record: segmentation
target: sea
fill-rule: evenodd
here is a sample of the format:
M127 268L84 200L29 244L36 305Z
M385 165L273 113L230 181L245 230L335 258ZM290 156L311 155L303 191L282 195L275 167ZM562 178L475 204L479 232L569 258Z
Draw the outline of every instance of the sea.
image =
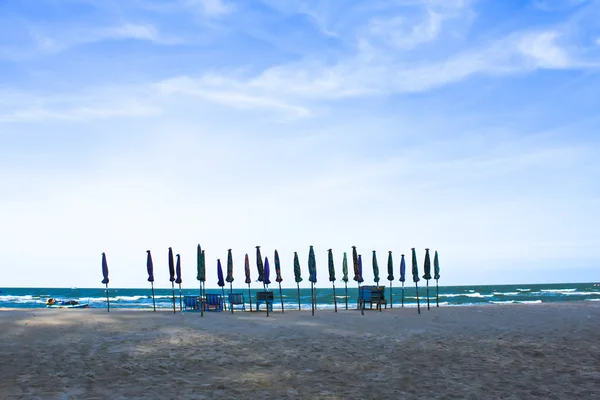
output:
M505 285L449 286L440 286L436 293L436 286L429 286L429 301L431 305L450 306L465 306L499 304L525 304L548 303L571 301L600 301L600 285L596 283L569 283L567 284L527 284ZM44 308L49 297L59 300L75 300L94 308L106 308L107 296L105 288L2 288L0 295L0 308ZM150 287L133 289L123 288L109 288L108 293L111 308L148 309L153 307L153 300ZM394 286L391 293L388 285L385 294L389 306L391 300L394 307L400 307L403 301L404 307L417 307L417 292L414 286L406 286L404 290L399 286ZM278 287L272 285L268 288L275 293L275 310L281 307L281 299L285 310L298 309L298 290L294 288L285 288L280 291ZM336 286L335 297L338 309L346 309L346 301L349 309L356 308L358 290L353 281L346 290L343 284ZM180 290L176 287L174 292L170 289L155 289L154 301L158 309L172 309L174 300L178 310ZM317 309L334 308L334 293L332 287L317 287L316 292ZM234 288L232 293L243 293L247 307L250 294L255 305L256 292L265 290L256 284L249 292L247 288ZM301 309L311 309L311 289L302 288L299 292ZM419 302L422 306L427 304L427 288L420 285L418 292ZM181 291L181 295L199 295L199 288L193 289L186 288ZM229 289L207 288L205 293L229 293Z

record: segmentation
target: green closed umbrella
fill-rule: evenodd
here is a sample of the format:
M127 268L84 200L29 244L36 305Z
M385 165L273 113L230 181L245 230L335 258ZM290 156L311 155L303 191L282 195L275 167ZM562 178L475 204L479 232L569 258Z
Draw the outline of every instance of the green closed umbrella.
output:
M439 252L435 251L434 258L434 278L436 281L436 307L439 307L439 292L438 281L440 277L440 270L438 257L438 253Z
M279 284L280 296L282 313L284 313L284 306L282 292L281 284L282 280L281 273L280 259L277 250L275 250L274 257L276 276L276 281Z
M300 293L299 283L302 282L303 278L301 276L301 269L297 252L294 252L294 271L295 281L297 284L298 307L299 311L301 310Z
M266 292L266 287L264 283L264 267L262 258L260 250L260 246L256 246L256 252L257 262L256 260L258 275L258 280L259 282L263 282L263 285L265 286L265 290Z
M374 281L378 287L378 284L380 280L379 273L379 269L375 250L373 250L372 265L373 267Z
M416 287L416 295L418 310L419 315L420 313L420 305L419 301L418 284L419 280L420 280L418 272L418 268L416 255L415 248L412 248L412 268L413 282L415 283Z
M172 292L173 308L173 312L176 313L175 292L174 287L174 283L176 279L175 276L175 266L172 248L170 247L169 246L168 253L168 263L170 276L169 280L171 281L172 285Z
M429 291L429 280L432 278L431 273L431 264L430 260L429 249L425 249L426 251L424 265L424 273L423 277L426 281L426 285L427 309L430 310Z
M336 313L337 311L337 302L335 288L335 273L334 262L333 258L332 249L328 249L328 262L329 278L330 282L332 282L333 289L334 305L334 309Z
M388 251L388 262L387 266L388 272L388 276L387 278L390 282L390 308L393 308L393 300L392 287L392 283L394 279L393 270L393 266L392 251Z
M316 272L316 263L314 251L313 246L310 246L309 251L308 268L309 266L309 280L311 283L311 289L312 315L314 316L316 305L316 295L314 285L317 281Z
M345 307L347 311L348 309L348 301L347 284L348 280L349 282L348 273L348 266L347 255L345 251L343 254L343 260L342 269L343 275L342 280L344 281L345 285Z
M230 294L232 294L232 282L234 281L233 272L233 267L232 250L228 249L227 270L227 276L225 280L230 283ZM231 312L233 313L233 307L229 307L231 308ZM226 304L226 302L223 303Z

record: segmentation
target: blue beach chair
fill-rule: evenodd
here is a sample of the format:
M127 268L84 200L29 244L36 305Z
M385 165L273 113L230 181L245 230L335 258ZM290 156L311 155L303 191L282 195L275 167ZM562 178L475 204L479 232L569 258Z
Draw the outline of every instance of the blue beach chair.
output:
M212 294L206 293L205 311L223 311L223 300L221 295L219 294Z
M241 293L233 293L229 294L229 299L230 309L233 314L234 309L234 305L241 305L241 310L245 312L245 306L244 295Z
M200 307L199 300L198 296L184 296L184 311L200 311Z

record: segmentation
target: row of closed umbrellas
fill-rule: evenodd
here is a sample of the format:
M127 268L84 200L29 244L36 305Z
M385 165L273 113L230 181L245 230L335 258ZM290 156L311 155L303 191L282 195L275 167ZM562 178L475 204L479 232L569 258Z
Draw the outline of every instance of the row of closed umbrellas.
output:
M169 279L172 284L173 296L173 308L176 313L175 288L174 283L179 284L180 298L180 309L182 308L181 291L182 280L180 255L176 253L176 263L174 260L172 248L168 248ZM423 278L427 281L427 307L430 308L429 299L429 280L433 278L436 282L436 303L439 307L437 287L440 274L438 254L436 250L433 263L435 275L431 276L431 265L429 249L425 249L424 272ZM266 256L263 263L260 246L256 246L256 263L258 274L258 281L262 282L266 291L271 283L269 261ZM312 314L314 315L316 304L316 294L314 285L317 281L316 260L313 246L310 246L308 259L309 279L311 283L311 294ZM218 284L222 289L224 295L225 282L229 282L232 291L233 273L233 263L232 250L229 248L227 260L227 276L224 277L223 270L220 259L217 260L217 266ZM200 284L200 298L205 294L206 271L205 252L198 243L197 250L197 279ZM360 286L363 281L362 255L358 254L356 246L352 246L352 258L354 270L353 280ZM337 301L335 293L335 271L333 251L328 249L328 264L329 280L332 284L335 309L337 313ZM420 279L415 248L412 248L412 275L417 291L417 307L420 314L420 306L418 296L418 283ZM156 306L154 299L154 269L151 252L147 250L147 266L148 280L151 284L154 311ZM298 288L298 302L300 310L300 292L299 283L303 281L300 264L297 252L294 252L294 278ZM103 278L102 283L106 285L107 297L107 310L110 311L110 305L108 293L108 268L105 253L102 253L102 266ZM275 281L279 284L280 295L282 282L280 258L277 250L274 251L274 260L276 277ZM343 276L341 280L345 283L346 296L346 310L348 306L347 301L348 266L347 253L343 252L342 270ZM387 270L388 274L387 278L390 282L390 296L394 279L394 265L391 250L388 254ZM402 305L404 305L404 283L406 279L406 267L404 254L402 254L400 264L400 276L399 280L402 284ZM251 279L250 274L250 264L248 254L245 254L245 281L250 292ZM375 284L380 281L376 251L373 251L372 265ZM393 308L393 299L390 297L390 304ZM283 300L281 300L282 311L283 313Z

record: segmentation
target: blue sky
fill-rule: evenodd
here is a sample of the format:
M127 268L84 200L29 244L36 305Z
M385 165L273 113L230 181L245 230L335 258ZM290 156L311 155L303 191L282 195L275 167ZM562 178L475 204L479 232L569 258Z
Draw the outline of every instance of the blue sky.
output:
M236 285L243 285L243 256L250 253L255 278L254 246L262 245L264 257L278 250L282 259L284 286L293 286L292 253L298 250L305 275L309 244L315 246L320 285L327 286L327 249L333 248L339 270L343 252L356 245L365 258L365 281L372 281L370 254L377 249L381 267L391 249L398 265L401 254L417 247L421 266L425 247L439 250L444 284L600 281L598 227L600 216L600 2L580 0L485 1L465 0L280 1L176 0L41 0L0 3L0 286L100 286L100 254L106 251L114 287L145 287L145 250L153 250L158 287L169 286L166 259L169 245L182 256L184 287L196 287L194 259L197 242L207 250L208 286L216 285L216 258L226 259L228 247L234 251Z

